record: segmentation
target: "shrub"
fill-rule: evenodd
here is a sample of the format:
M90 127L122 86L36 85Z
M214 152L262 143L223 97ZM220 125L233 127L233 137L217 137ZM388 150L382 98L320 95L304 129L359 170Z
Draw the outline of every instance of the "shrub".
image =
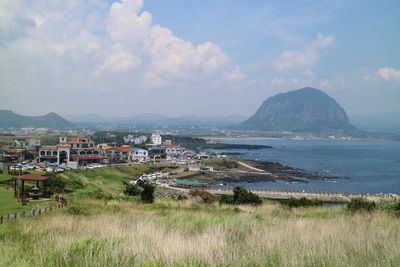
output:
M50 174L49 177L49 179L44 181L43 185L44 189L41 191L45 192L49 192L49 191L53 193L56 192L62 192L65 187L66 184L64 180L59 176L54 174Z
M304 197L303 197L299 199L297 199L293 198L281 200L280 201L281 204L290 207L299 207L316 206L322 206L322 204L323 204L321 200L311 200Z
M216 197L210 193L204 190L195 189L191 189L189 193L191 196L203 198L201 199L206 203L211 203L215 201L216 199Z
M112 195L108 193L104 192L100 189L96 189L96 190L86 192L86 193L89 198L96 199L105 200L109 200L113 199Z
M124 186L124 190L123 191L124 195L133 196L135 196L140 195L141 191L141 190L138 185L127 183L128 182L123 182Z
M0 174L3 174L3 170L0 169Z
M347 204L347 209L351 211L351 212L355 212L362 211L366 212L374 210L376 208L376 204L373 202L369 202L361 198L353 198L350 203Z
M250 191L240 187L235 187L233 191L233 196L229 196L223 195L220 198L219 202L222 204L246 204L259 205L262 203L262 199L257 195L251 192Z
M141 193L141 200L145 203L153 203L154 201L154 196L155 186L147 182L140 182L139 186L143 188L143 190Z
M233 196L229 195L221 195L219 198L219 203L222 204L235 204L233 200Z
M250 191L240 187L235 187L233 191L234 195L233 196L233 200L235 203L236 204L251 204L258 205L262 203L262 202L261 198L257 195L251 192Z
M67 207L67 211L69 214L78 215L87 215L89 214L86 208L82 206L78 205L71 205Z

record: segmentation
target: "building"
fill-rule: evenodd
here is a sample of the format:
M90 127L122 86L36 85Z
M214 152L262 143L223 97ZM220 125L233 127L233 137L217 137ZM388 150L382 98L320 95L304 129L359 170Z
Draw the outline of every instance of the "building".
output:
M163 144L162 143L162 138L160 134L154 133L151 136L151 140L152 144L156 145L155 146Z
M41 139L39 138L32 138L28 139L27 149L28 148L30 150L36 150L36 151L40 148L41 144Z
M123 145L118 148L120 152L120 161L124 162L128 162L131 161L131 146L127 145Z
M170 147L165 149L166 155L166 159L184 159L185 157L185 149L180 147Z
M166 148L172 148L173 146L172 140L165 140L163 143L163 147Z
M134 146L131 151L132 161L144 161L149 159L149 155L147 150L139 148L135 148Z
M13 139L11 146L11 147L15 149L19 149L38 150L39 149L41 145L41 141L40 138L32 137L31 138L25 137L20 137Z
M25 149L26 147L26 143L25 138L14 138L12 142L11 147L15 149Z
M120 153L119 149L113 146L108 145L106 146L102 146L101 151L102 151L103 161L104 163L108 163L109 164L118 162L120 158Z
M148 151L149 158L152 159L158 158L165 159L166 157L166 149L162 147L150 147Z
M51 146L41 146L39 150L39 162L45 162L61 164L63 163L69 165L70 162L73 162L72 165L85 165L91 163L99 163L102 159L101 150L96 147L94 141L87 137L73 137L69 138L65 137L60 137L59 145Z
M105 146L103 145L101 149L104 163L110 163L108 164L115 163L126 163L130 161L131 161L131 147L127 145L119 146L121 147L111 146L109 145Z
M124 142L127 143L142 144L146 142L147 142L147 137L143 135L137 137L133 135L129 135L127 136L122 137L124 138Z

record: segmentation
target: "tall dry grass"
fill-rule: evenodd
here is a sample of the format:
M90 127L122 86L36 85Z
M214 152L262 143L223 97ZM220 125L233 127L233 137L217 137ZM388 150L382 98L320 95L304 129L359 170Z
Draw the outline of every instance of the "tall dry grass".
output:
M87 215L73 215L64 210L36 218L29 218L7 223L0 226L0 266L151 266L155 265L192 266L378 266L400 266L400 222L398 218L385 213L349 214L340 209L313 208L288 210L277 205L267 204L257 207L242 206L239 211L231 207L212 205L202 205L186 202L159 201L151 206L121 201L104 202L91 200L89 204L99 206L98 212Z

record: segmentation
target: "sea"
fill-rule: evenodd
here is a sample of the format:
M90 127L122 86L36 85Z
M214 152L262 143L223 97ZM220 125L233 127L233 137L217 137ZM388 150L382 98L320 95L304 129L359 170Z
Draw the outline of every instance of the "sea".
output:
M220 142L234 144L244 144L269 145L273 147L256 150L226 150L226 152L233 152L240 153L239 157L243 159L276 162L293 167L328 176L339 177L335 179L313 180L302 178L303 182L291 182L283 181L248 183L244 182L237 182L218 186L241 186L252 189L302 191L352 193L391 193L400 194L400 141L366 140L343 140L338 141L326 140L304 140L282 139L227 139Z

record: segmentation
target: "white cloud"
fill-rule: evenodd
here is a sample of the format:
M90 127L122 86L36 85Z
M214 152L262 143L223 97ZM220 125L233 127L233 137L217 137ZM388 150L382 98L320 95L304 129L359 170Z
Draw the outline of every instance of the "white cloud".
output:
M292 50L284 51L276 61L275 66L278 71L282 71L294 69L308 69L313 67L317 62L319 58L322 51L330 47L332 47L335 42L335 36L331 35L326 35L318 34L316 38L308 45L301 50Z
M381 77L386 80L389 80L400 81L400 70L398 70L393 68L385 67L386 68L382 68L378 69L377 74Z
M122 0L109 6L100 1L82 1L78 0L60 1L39 1L27 2L16 0L2 0L0 4L0 72L0 84L10 86L7 90L11 90L15 84L33 91L32 85L36 83L42 94L46 90L56 90L48 87L52 84L62 84L62 87L73 88L78 91L83 86L93 90L101 87L105 90L116 91L116 85L126 91L131 90L153 88L168 88L172 90L177 84L189 90L199 84L205 87L209 84L239 82L245 77L238 66L232 63L229 57L221 48L209 41L199 44L193 44L176 36L168 29L154 23L150 13L142 10L143 0ZM66 77L77 77L70 80Z

